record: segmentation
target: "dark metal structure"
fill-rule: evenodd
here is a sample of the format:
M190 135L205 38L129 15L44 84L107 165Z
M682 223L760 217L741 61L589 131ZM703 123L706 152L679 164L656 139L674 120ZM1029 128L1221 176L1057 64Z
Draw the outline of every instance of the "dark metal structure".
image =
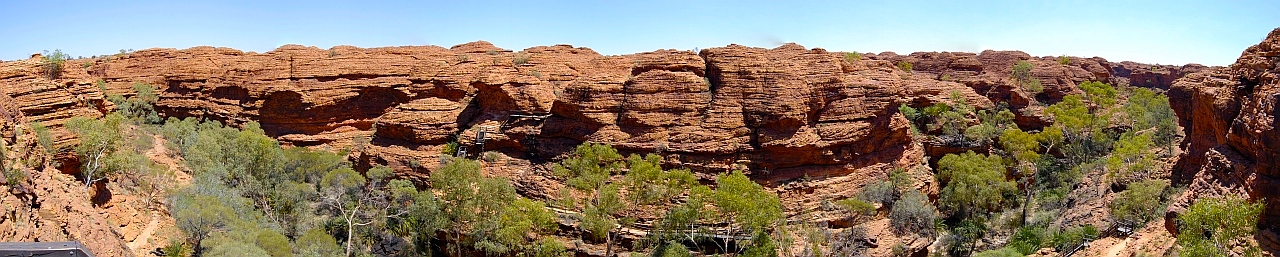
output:
M93 257L94 255L82 244L78 242L0 242L0 257L11 257L24 256L39 257L43 256L52 257Z

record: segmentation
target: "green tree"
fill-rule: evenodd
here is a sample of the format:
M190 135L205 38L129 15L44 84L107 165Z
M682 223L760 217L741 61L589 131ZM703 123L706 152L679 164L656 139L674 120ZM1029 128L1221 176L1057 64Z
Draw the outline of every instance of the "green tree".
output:
M123 136L120 131L123 130L121 123L124 118L118 114L112 113L99 120L80 117L76 117L69 120L66 125L69 130L76 134L81 142L73 148L81 162L81 176L86 189L93 184L121 171L140 158L144 158L135 153L121 150Z
M1131 133L1126 133L1116 142L1111 156L1106 159L1107 167L1111 171L1107 174L1113 179L1122 180L1133 179L1135 176L1140 178L1147 176L1147 171L1153 168L1157 165L1154 156L1147 153L1154 147L1150 137L1146 134L1135 135Z
M730 173L718 176L716 180L716 188L709 195L719 215L731 221L728 229L733 233L740 232L746 232L752 234L752 247L748 247L748 255L752 253L751 249L758 249L754 252L763 253L763 249L771 246L760 244L761 236L768 237L766 230L778 224L784 219L781 203L777 195L766 190L760 185L752 181L741 171L736 170ZM727 249L727 245L722 245L721 249Z
M1177 118L1170 106L1168 97L1145 88L1136 88L1130 96L1122 108L1134 130L1142 131L1155 127L1155 133L1152 139L1158 146L1164 146L1171 151L1177 132Z
M213 196L203 195L197 195L179 194L171 205L174 211L173 215L176 225L182 230L187 233L190 242L195 245L197 250L200 249L200 243L213 231L222 229L232 223L236 214L234 210L224 205L217 199Z
M551 165L553 173L566 179L566 184L574 189L585 193L588 198L577 200L572 200L575 208L579 201L583 206L579 222L593 241L603 241L607 244L611 244L610 232L618 225L618 219L613 216L625 207L620 197L619 186L609 183L609 178L616 173L620 172L627 164L620 154L610 145L587 142L578 146L570 155L559 163ZM632 180L656 176L661 177L661 168L657 166L656 159L651 162L635 157L634 161L640 173L632 176ZM644 200L645 195L640 195L638 200ZM652 196L656 198L661 196Z
M1148 222L1159 216L1159 210L1162 205L1162 192L1170 183L1165 180L1146 180L1129 184L1127 189L1116 195L1116 198L1109 203L1111 215L1118 223L1127 225L1133 228L1139 228Z
M1005 197L1017 191L1014 183L1005 179L1005 169L1002 158L996 155L990 155L984 156L970 151L959 155L953 154L948 154L938 161L939 170L938 178L944 187L939 196L939 205L945 210L960 217L972 217L982 213L1000 210L1005 203Z
M1109 84L1095 81L1087 81L1078 85L1085 93L1089 101L1098 105L1097 108L1104 108L1109 107L1115 104L1117 100L1118 91Z
M602 187L611 175L620 171L625 164L621 155L609 145L587 142L577 147L569 157L552 166L553 173L559 176L568 178L567 184L579 190L592 190Z
M1032 76L1031 71L1034 67L1034 65L1024 60L1021 60L1016 62L1012 69L1012 75L1019 86L1027 92L1032 93L1033 95L1041 93L1044 89L1040 81Z
M689 188L697 183L693 173L687 169L663 170L661 166L662 157L654 154L649 154L642 158L638 155L633 154L627 160L629 164L629 169L624 178L629 197L635 205L649 205L669 201L683 193Z
M441 211L449 220L446 233L450 247L456 254L464 245L491 254L503 254L519 250L523 246L529 246L527 238L512 236L544 233L557 227L553 220L546 218L552 215L541 205L528 202L517 194L509 182L500 178L487 178L480 174L480 163L470 159L453 159L431 174L431 187L439 192Z
M37 135L37 141L38 145L42 148L46 156L51 156L55 153L61 151L54 144L54 139L51 134L48 128L39 122L30 122L31 130Z
M1258 218L1264 207L1261 203L1251 203L1242 198L1232 197L1224 198L1200 198L1184 213L1179 216L1180 225L1177 240L1178 245L1182 247L1178 255L1195 257L1202 256L1226 256L1232 253L1232 246L1256 233ZM1251 252L1257 252L1256 246L1249 246Z

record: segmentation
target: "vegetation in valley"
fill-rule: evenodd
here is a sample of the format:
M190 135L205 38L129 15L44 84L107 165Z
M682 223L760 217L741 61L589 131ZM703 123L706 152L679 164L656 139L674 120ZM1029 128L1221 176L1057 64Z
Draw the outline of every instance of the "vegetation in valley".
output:
M68 149L80 159L78 177L86 190L117 177L149 178L130 181L168 206L184 236L164 249L173 256L456 256L570 256L568 244L602 244L610 254L623 252L622 231L642 230L644 237L625 246L625 250L660 256L690 256L694 253L742 256L866 255L871 247L866 222L886 217L894 235L937 239L944 247L941 253L956 256L1021 256L1049 247L1063 253L1117 229L1136 230L1160 218L1177 185L1170 185L1162 160L1175 154L1178 127L1166 96L1145 88L1114 87L1101 82L1080 83L1082 94L1068 95L1042 109L1051 120L1042 127L1025 130L1015 122L1019 116L1002 104L984 110L970 105L956 92L945 101L917 107L902 104L897 110L911 123L912 134L929 143L964 149L938 158L931 174L938 186L935 199L912 184L929 170L927 166L893 169L843 199L829 199L824 210L841 215L848 227L833 230L830 224L810 222L803 213L788 218L778 195L753 180L744 169L702 177L687 169L664 167L663 157L656 154L623 154L609 145L586 142L546 166L558 190L541 200L523 196L514 182L482 171L503 156L493 151L478 160L451 157L459 144L450 141L428 179L412 181L383 166L357 168L347 157L351 149L327 150L283 146L252 121L234 126L192 118L162 120L153 105L159 100L151 85L135 84L131 93L106 97L116 110L100 118L73 118L65 126L80 140ZM1222 246L1253 234L1261 205L1233 198L1200 199L1179 220L1184 225L1177 242L1186 256L1216 256L1232 250ZM1067 198L1090 173L1113 189L1106 225L1052 221L1069 208ZM191 183L179 188L156 179L173 175L141 154L154 145L158 135L190 171ZM1014 65L1012 76L1025 91L1038 95L1043 89L1030 72L1035 67L1024 61ZM52 148L48 130L36 124L31 127L42 145ZM0 144L0 166L8 179L11 172L6 146ZM888 245L895 255L908 255L907 245ZM856 62L861 56L851 52L846 58ZM910 62L899 67L910 72Z

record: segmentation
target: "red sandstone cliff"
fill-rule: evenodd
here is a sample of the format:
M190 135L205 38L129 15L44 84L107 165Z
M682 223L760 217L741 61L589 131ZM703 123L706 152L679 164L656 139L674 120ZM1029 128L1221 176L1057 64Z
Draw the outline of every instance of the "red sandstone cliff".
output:
M816 208L821 200L850 195L895 167L914 167L926 153L911 138L908 123L896 110L901 103L922 106L945 100L954 91L971 104L985 109L1005 101L1018 111L1018 124L1031 129L1044 125L1039 107L1076 92L1076 83L1095 80L1168 89L1168 81L1203 66L1153 66L1130 63L1111 63L1099 58L1074 58L1065 66L1051 57L1033 57L1021 52L869 54L863 60L846 60L843 54L789 44L770 49L733 45L696 52L668 50L608 57L588 49L562 45L531 48L516 52L477 42L446 48L431 46L374 48L336 47L329 50L290 45L265 53L248 53L226 48L151 49L108 57L69 61L61 79L49 80L41 75L39 59L0 63L0 109L56 128L72 116L100 116L112 107L105 94L132 94L132 82L151 83L161 96L156 108L166 117L201 117L237 124L254 121L286 144L315 147L353 147L352 159L361 165L387 164L407 176L422 178L433 169L446 142L472 143L477 129L493 127L484 149L511 156L515 167L488 170L512 178L523 193L537 197L553 193L533 163L554 157L585 141L605 142L627 152L660 152L671 166L687 167L708 175L736 167L750 168L755 178L781 194L788 212ZM1010 76L1011 66L1020 59L1034 63L1033 75L1044 83L1045 92L1035 97L1016 86ZM929 173L916 172L916 186L929 193L937 190ZM917 249L929 244L928 240L906 238L902 242ZM900 71L895 64L901 60L916 64L914 72ZM58 131L59 144L70 144L70 135ZM899 240L881 236L884 246ZM512 118L512 114L547 118Z
M1224 195L1246 195L1252 199L1266 199L1261 225L1265 228L1275 228L1280 222L1280 141L1280 119L1280 56L1280 29L1272 31L1264 41L1244 51L1235 64L1191 74L1176 81L1169 92L1172 106L1187 134L1186 151L1174 171L1175 177L1190 183L1189 190L1170 209L1167 216L1170 220L1197 198ZM1264 245L1270 243L1273 250L1278 248L1274 232L1264 232Z

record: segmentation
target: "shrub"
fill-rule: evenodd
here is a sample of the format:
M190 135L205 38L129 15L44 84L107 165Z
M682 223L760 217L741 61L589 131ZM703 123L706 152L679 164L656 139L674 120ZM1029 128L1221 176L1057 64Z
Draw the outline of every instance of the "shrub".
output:
M1032 95L1036 95L1042 93L1044 89L1044 87L1039 79L1033 78L1023 85L1023 89L1032 94Z
M535 251L533 257L567 257L571 256L563 244L551 238L544 238L536 242Z
M444 146L442 150L442 153L450 156L455 155L458 149L459 145L457 141L451 141L444 145Z
M1179 253L1180 256L1226 256L1233 252L1232 246L1253 236L1257 229L1258 218L1264 207L1261 203L1249 203L1245 199L1234 197L1224 198L1205 198L1199 199L1184 213L1179 216L1180 225L1176 243L1183 248ZM1257 247L1250 245L1246 252L1257 251Z
M844 58L845 60L849 62L854 62L859 61L864 57L859 52L853 51L855 52L849 52L845 53Z
M1111 212L1111 216L1119 223L1129 226L1134 229L1142 227L1143 225L1159 216L1159 210L1162 205L1162 193L1169 184L1167 180L1146 180L1129 184L1128 189L1118 194L1115 199L1110 202L1109 207Z
M889 215L893 227L898 233L907 232L912 232L923 235L931 235L936 217L936 211L932 205L928 203L928 198L924 194L914 190L907 190L898 201L894 203Z
M900 61L895 65L901 70L909 73L913 71L913 64L909 62L905 61Z
M309 230L296 239L294 253L298 256L339 256L343 254L342 248L338 245L336 240L322 229L318 228Z
M1051 237L1049 241L1049 245L1060 251L1066 251L1074 248L1087 240L1097 239L1099 231L1091 225L1085 225L1083 226L1075 227L1055 232Z
M516 54L516 55L513 60L513 64L517 66L527 64L529 61L531 57L527 54L520 53L522 54Z
M264 250L272 257L286 257L291 256L291 249L289 239L277 232L270 230L264 230L256 235L255 245Z
M891 207L895 200L897 200L899 193L897 189L892 182L885 180L878 180L863 187L862 191L858 195L858 199L868 202L879 203L886 207Z
M873 246L868 244L871 238L867 234L865 226L855 226L835 235L831 248L831 256L864 256L869 248Z
M133 120L146 124L158 124L162 121L155 110L154 105L158 100L158 96L155 94L154 89L151 85L142 83L134 83L133 88L137 94L133 97L126 98L120 95L110 95L107 99L116 105L118 113Z
M49 129L40 122L32 122L30 126L32 130L37 136L37 142L44 150L47 155L52 155L60 150L55 148L53 138L51 134Z
M172 240L162 248L162 252L164 253L163 257L185 257L192 256L194 253L192 246L181 241L176 240Z
M669 241L656 248L654 256L659 257L691 257L693 256L689 249L682 244L678 242L674 241Z
M975 257L1020 257L1025 255L1021 253L1018 250L1007 247L1002 248L980 252L973 255Z
M1070 58L1064 55L1060 55L1062 56L1057 57L1057 62L1062 65L1067 65L1071 64L1071 62Z
M1047 232L1044 228L1036 226L1025 226L1018 229L1010 239L1006 247L1014 249L1021 254L1019 256L1032 254L1039 250L1045 242L1044 241L1047 236Z
M59 49L57 49L52 52L44 51L44 59L42 63L44 71L49 79L58 79L64 68L65 61L71 57L64 53Z

